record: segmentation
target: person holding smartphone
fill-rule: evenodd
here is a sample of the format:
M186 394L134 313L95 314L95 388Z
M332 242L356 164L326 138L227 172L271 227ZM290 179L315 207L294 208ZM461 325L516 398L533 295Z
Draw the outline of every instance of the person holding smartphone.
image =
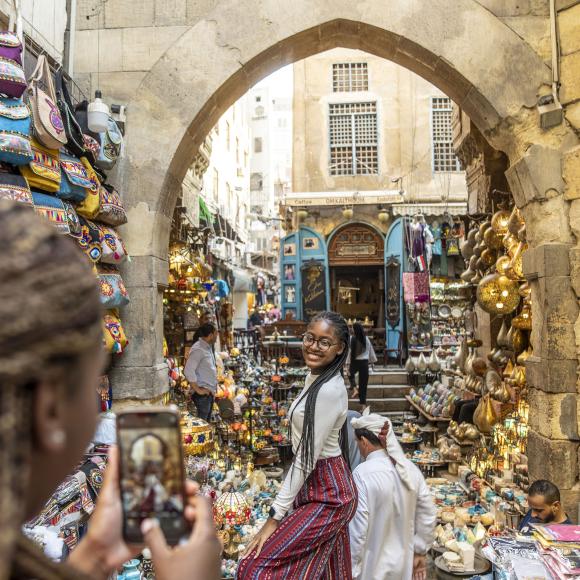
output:
M197 409L198 416L205 421L210 421L214 399L217 389L217 368L215 354L213 349L218 336L217 327L208 322L200 326L196 334L198 338L191 349L184 370L184 374L193 390L192 399Z
M0 580L15 578L22 580L105 580L126 561L137 554L141 548L127 545L122 536L123 516L119 486L118 455L116 448L112 448L103 486L85 536L65 563L54 563L36 545L22 535L21 526L41 510L57 486L79 463L95 431L98 416L96 386L106 364L102 345L102 311L97 283L89 264L73 240L63 235L23 204L0 200L0 399ZM217 580L220 576L220 545L215 533L210 506L197 493L193 483L186 484L185 518L195 526L187 542L175 549L168 547L158 523L150 519L143 521L144 541L151 549L158 580Z
M351 568L348 525L356 509L356 490L348 464L348 447L345 422L347 414L348 400L342 370L348 355L349 333L347 324L343 317L333 312L322 312L312 319L303 338L303 356L311 372L306 378L304 388L292 405L289 413L292 429L293 462L270 511L270 517L248 546L237 570L237 580L256 580L264 578L331 578L352 579Z

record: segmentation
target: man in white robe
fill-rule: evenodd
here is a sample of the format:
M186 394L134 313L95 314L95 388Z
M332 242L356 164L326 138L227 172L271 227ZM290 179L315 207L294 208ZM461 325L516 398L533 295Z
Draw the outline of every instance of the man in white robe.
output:
M386 419L379 415L371 415L366 411L360 418L351 420L361 455L366 459L354 471L353 475L358 491L358 504L356 513L349 526L351 549L353 580L426 580L426 554L432 543L436 521L436 510L428 488L419 469L406 458L391 429L391 436L387 437L387 451L378 438Z

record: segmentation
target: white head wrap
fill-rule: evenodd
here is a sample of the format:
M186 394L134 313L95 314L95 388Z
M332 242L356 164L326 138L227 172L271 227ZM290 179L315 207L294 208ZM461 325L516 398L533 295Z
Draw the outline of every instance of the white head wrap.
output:
M386 422L388 425L388 433L386 443L386 449L388 454L395 463L396 469L404 485L410 489L414 488L413 483L413 479L409 470L408 461L404 452L399 443L393 430L391 421L386 417L376 414L370 413L370 406L364 409L361 417L351 419L351 424L354 429L367 429L378 437Z

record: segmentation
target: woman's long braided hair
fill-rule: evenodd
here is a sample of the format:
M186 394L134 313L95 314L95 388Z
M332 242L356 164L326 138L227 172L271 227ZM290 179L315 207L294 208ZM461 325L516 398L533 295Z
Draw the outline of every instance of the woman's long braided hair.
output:
M34 433L32 418L33 401L36 385L46 377L59 376L75 369L82 357L90 353L101 340L101 313L98 289L90 266L73 241L58 233L56 229L37 216L34 211L21 204L0 200L0 580L33 578L43 580L80 579L83 575L51 561L35 546L21 535L20 528L26 515L26 500ZM70 384L71 391L77 386Z
M343 375L343 368L349 354L349 329L346 321L340 314L329 311L318 313L311 321L311 324L320 321L325 321L333 327L337 340L344 345L343 350L316 378L305 393L305 405L303 429L301 439L297 450L300 454L301 462L305 469L310 469L314 467L315 408L318 394L323 385L338 374ZM345 422L342 427L340 435L340 443L343 456L348 463L348 436ZM292 423L292 416L289 421Z

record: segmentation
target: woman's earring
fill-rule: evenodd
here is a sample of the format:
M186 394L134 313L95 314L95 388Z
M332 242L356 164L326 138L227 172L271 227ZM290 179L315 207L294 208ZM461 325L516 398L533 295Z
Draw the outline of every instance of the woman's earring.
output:
M50 435L50 439L52 444L56 447L62 447L64 444L66 440L66 436L65 431L61 429L58 429L53 431Z

